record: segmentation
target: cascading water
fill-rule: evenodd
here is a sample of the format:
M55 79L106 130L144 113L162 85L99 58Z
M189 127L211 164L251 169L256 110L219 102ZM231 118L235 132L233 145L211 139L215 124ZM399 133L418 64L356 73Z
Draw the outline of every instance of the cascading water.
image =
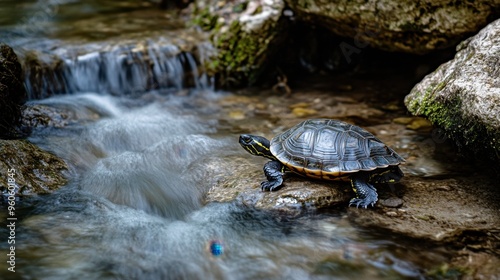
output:
M149 40L143 44L136 42L130 45L107 46L104 50L86 50L84 54L76 54L78 50L65 49L50 55L37 52L30 52L22 58L26 72L26 87L30 99L42 99L53 95L80 92L101 92L115 95L138 94L157 89L172 90L179 90L189 87L200 89L208 89L212 87L210 79L205 72L199 72L198 67L205 61L200 61L192 53L184 51L164 38L158 40ZM202 53L201 58L205 57L207 52L211 51L210 45L201 44L196 47L196 53Z
M83 92L96 92L116 95L139 94L158 89L176 91L184 88L211 89L214 84L201 67L214 52L212 45L206 41L205 35L194 30L184 31L179 29L180 24L173 19L166 20L164 12L130 1L99 1L91 0L84 3L71 0L40 0L24 4L13 1L8 5L14 7L11 12L0 8L0 14L5 18L0 26L0 40L14 47L25 70L25 82L29 99L41 99L56 95ZM125 9L130 11L145 10L144 16L148 20L141 20L142 15L137 15L137 23L127 14L120 13ZM90 22L90 26L85 26L89 14L100 18ZM144 30L148 30L148 35L144 36ZM85 31L77 29L82 25ZM18 13L22 9L26 14ZM110 24L113 20L119 23Z
M63 138L59 135L53 136L39 131L40 136L35 132L31 140L56 153L72 165L77 174L75 180L79 189L104 197L117 204L125 205L157 215L180 218L201 206L201 197L204 190L196 187L193 174L188 173L188 167L194 162L202 159L228 143L221 140L217 141L207 135L214 132L214 121L203 122L193 115L179 117L175 112L180 109L157 101L153 103L137 101L135 105L125 104L131 102L126 98L120 98L107 95L90 93L80 94L45 99L32 103L55 107L81 119L90 119L92 114L97 113L100 117L99 121L81 126L77 123L73 124L73 130Z
M30 106L42 105L56 108L76 117L74 122L63 128L39 127L29 140L67 160L71 167L71 176L69 184L50 196L41 197L30 203L34 209L23 218L17 249L21 274L28 278L34 274L41 279L66 278L121 279L125 278L144 279L292 279L321 278L336 274L340 279L361 278L382 279L387 276L399 279L418 277L420 273L412 264L396 258L387 251L393 242L374 243L353 227L344 225L345 217L337 212L289 217L278 212L253 209L237 202L203 204L203 196L207 191L198 182L208 179L200 167L207 158L233 156L241 151L234 136L219 133L217 119L210 108L222 93L201 91L185 96L166 95L151 91L141 97L113 96L101 93L80 93L31 101ZM224 250L220 256L214 254L209 248L215 241ZM205 107L192 107L199 102Z

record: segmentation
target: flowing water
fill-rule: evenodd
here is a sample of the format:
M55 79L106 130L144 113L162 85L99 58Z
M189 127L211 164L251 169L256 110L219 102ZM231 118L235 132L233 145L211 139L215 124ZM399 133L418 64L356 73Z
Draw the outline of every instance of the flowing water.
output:
M121 278L148 279L296 279L336 277L340 279L363 278L419 278L422 272L418 265L411 262L416 256L423 258L422 263L429 263L417 248L406 247L411 245L359 229L350 224L342 210L320 211L307 211L297 216L255 209L236 202L203 204L202 196L207 190L197 184L204 174L196 171L196 163L208 157L232 155L240 152L234 136L218 131L218 120L211 117L210 104L229 94L209 91L197 91L188 96L165 95L155 92L148 93L139 98L117 97L95 93L82 93L30 102L72 111L83 120L91 119L90 114L99 114L99 120L78 122L64 128L44 128L34 132L30 140L44 148L54 152L72 165L71 182L56 193L27 202L17 238L18 271L28 278L49 279L84 278L88 279ZM210 244L218 241L223 247L223 254L215 257L210 250ZM206 107L191 107L201 99ZM444 260L444 255L436 254L435 259Z
M438 249L423 254L424 244L410 243L386 233L358 228L350 223L344 210L305 211L294 215L273 211L258 210L237 202L204 204L203 197L208 190L198 182L205 176L197 164L210 157L222 157L243 153L236 142L237 136L224 128L217 114L220 110L219 100L235 94L211 90L209 79L196 71L197 61L189 54L180 52L177 46L154 43L163 40L169 41L168 37L153 37L145 49L157 68L145 69L140 63L126 68L122 61L139 54L129 49L124 53L112 48L104 54L91 51L75 60L60 54L66 66L59 76L65 85L56 90L49 80L35 91L27 78L27 83L32 99L29 105L43 105L63 111L74 117L69 125L61 127L42 127L35 129L29 140L65 159L70 166L69 183L54 194L20 201L19 227L16 235L17 275L7 274L5 261L0 266L3 277L13 279L226 279L424 279L424 268L446 260L447 253ZM142 25L148 15L153 14L160 18L154 7L144 7L124 1L68 1L2 1L15 8L2 11L3 34L9 34L11 43L27 46L47 54L55 43L58 50L73 50L75 38L96 39L121 33L114 29L104 33L108 25L124 23L126 15L136 13L135 22L122 27L131 33L160 28L156 25ZM35 29L26 28L40 9L44 9L43 24ZM192 89L187 89L182 77L187 69L193 74ZM95 33L86 34L91 19L96 28ZM155 86L149 86L145 77L156 80ZM219 255L213 252L213 245L222 250ZM70 23L81 28L64 28ZM159 83L162 74L169 78ZM3 227L0 236L7 235ZM237 176L228 171L226 176Z

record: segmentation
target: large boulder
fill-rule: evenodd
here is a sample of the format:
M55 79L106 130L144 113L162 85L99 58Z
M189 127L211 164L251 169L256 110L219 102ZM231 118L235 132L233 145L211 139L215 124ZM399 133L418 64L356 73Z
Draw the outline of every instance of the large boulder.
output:
M442 65L435 71L427 76L411 90L410 94L405 99L405 104L412 114L425 116L436 125L442 127L446 132L458 145L476 153L486 155L495 160L500 160L500 20L496 20L473 37L461 43L457 48L457 53L454 59Z
M406 1L383 0L357 1L337 0L332 1L310 0L267 0L263 1L227 0L198 0L193 3L193 22L210 33L211 40L218 53L206 66L209 73L218 75L218 82L223 86L238 86L257 83L265 72L280 71L279 66L273 69L269 67L278 65L282 60L293 59L293 64L311 67L308 55L304 53L304 48L313 50L320 60L327 63L333 57L334 64L345 63L337 61L342 56L349 65L352 61L351 55L360 53L363 48L370 47L382 50L421 54L452 47L465 38L475 33L499 15L500 4L484 0L471 2L443 1ZM325 28L326 32L316 32ZM323 47L325 51L317 51ZM334 70L339 67L333 65Z
M0 138L16 138L22 136L18 128L21 117L21 107L24 103L27 97L23 81L23 71L17 57L12 48L4 44L0 44Z
M296 14L297 19L313 24L325 26L337 35L354 38L357 46L344 46L347 52L355 51L355 48L363 48L368 45L384 50L423 54L434 50L453 46L465 37L473 34L486 25L488 21L498 15L500 2L483 0L477 1L455 1L451 0L439 1L426 0L422 1L405 0L401 1L387 0L335 0L331 1L317 0L284 0L287 4Z

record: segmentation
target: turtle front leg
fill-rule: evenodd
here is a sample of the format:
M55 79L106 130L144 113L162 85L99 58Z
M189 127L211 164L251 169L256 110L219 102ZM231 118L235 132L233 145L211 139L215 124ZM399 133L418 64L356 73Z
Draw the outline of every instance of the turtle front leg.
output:
M353 189L356 194L356 198L351 199L349 206L354 205L357 207L367 208L369 205L374 206L378 199L377 190L368 182L368 178L367 174L365 174L361 173L351 176L351 184Z
M270 161L265 164L263 169L268 181L263 181L261 184L261 189L264 191L274 191L278 190L281 186L283 182L283 176L284 166L281 162L277 161Z

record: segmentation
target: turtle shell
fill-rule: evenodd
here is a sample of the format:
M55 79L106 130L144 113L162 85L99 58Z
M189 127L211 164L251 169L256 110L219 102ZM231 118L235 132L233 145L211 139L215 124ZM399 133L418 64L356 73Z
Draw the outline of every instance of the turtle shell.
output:
M370 171L400 164L405 160L371 133L362 128L338 120L322 119L314 119L304 121L273 138L270 144L271 153L281 162L292 171L309 177L332 180L340 179L355 172L364 171Z

